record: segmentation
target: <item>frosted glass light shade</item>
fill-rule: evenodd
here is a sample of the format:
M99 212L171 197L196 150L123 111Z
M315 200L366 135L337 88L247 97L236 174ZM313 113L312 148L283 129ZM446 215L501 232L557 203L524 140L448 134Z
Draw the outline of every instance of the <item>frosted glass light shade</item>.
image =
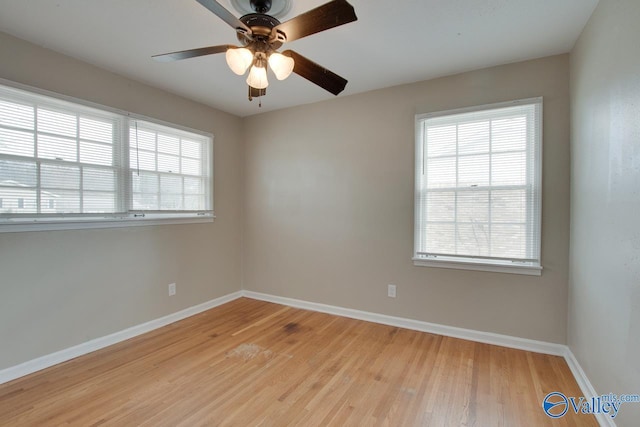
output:
M249 49L245 48L229 48L226 52L226 60L229 67L232 71L238 75L243 75L252 63L253 61L253 53Z
M246 81L248 85L257 89L264 89L268 86L267 73L265 67L259 67L255 65L252 66L248 77Z
M274 52L269 56L268 63L275 75L278 80L283 80L287 78L292 72L294 67L294 62L293 58L288 57L279 53Z

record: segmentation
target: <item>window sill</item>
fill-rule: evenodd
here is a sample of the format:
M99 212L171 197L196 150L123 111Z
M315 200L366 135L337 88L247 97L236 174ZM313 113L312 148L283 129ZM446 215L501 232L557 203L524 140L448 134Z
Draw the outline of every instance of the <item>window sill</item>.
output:
M494 272L514 274L540 276L542 272L542 266L516 265L512 265L496 264L484 262L461 261L455 260L427 260L420 258L413 258L413 262L415 266L442 268Z
M79 218L60 220L19 221L15 220L0 221L0 233L45 231L114 228L176 224L208 223L214 221L215 215L201 216L186 216L178 217L174 216L168 217L159 215L153 216L148 215L144 218L97 218L83 219Z

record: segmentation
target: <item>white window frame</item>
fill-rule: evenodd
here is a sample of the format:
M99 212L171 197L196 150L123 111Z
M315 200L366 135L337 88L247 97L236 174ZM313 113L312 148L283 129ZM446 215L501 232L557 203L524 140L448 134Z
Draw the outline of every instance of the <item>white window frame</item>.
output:
M181 224L214 222L214 206L213 151L214 138L213 134L133 113L109 107L22 84L0 78L0 85L30 93L36 96L50 97L53 102L60 101L77 105L79 109L86 108L98 110L106 114L117 115L122 119L121 140L122 160L118 193L118 203L124 211L111 214L66 214L53 216L37 215L18 215L14 216L0 215L0 233L10 232L62 230L103 228L113 228L170 224ZM206 191L209 195L209 206L200 211L171 211L146 213L134 210L131 204L131 171L135 169L135 165L129 165L129 122L146 122L174 130L179 133L195 134L208 140L204 151L203 173L206 177Z
M415 190L414 213L414 241L413 262L415 266L495 272L528 275L540 276L542 271L540 247L541 249L542 179L542 137L543 97L538 97L513 101L490 104L431 113L417 114L415 118ZM424 215L420 206L421 192L426 191L423 187L422 171L426 168L424 161L424 122L431 118L467 113L478 112L515 106L537 104L539 117L535 124L534 158L533 172L535 176L533 180L533 193L535 212L531 212L535 217L535 221L530 226L534 228L535 252L530 259L522 262L478 256L447 256L447 254L428 254L421 252L420 241L422 237L420 230L422 226Z

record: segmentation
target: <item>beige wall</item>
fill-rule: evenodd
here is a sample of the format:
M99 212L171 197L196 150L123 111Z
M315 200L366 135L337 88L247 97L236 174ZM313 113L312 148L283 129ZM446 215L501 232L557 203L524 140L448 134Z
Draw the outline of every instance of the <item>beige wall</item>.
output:
M151 320L238 290L241 286L240 262L241 192L241 119L38 47L0 33L0 77L22 83L213 133L215 137L215 205L217 218L215 223L142 227L115 229L0 234L0 370L7 367ZM177 296L167 297L167 285L177 282Z
M601 0L571 55L572 160L571 266L569 310L569 345L598 393L640 393L640 200L640 25L640 3L636 0ZM640 421L640 404L624 404L616 421L618 426L637 426Z
M566 341L569 220L569 104L568 55L561 55L350 96L251 117L244 119L245 171L243 266L244 289L277 295L478 330L559 343ZM544 96L544 165L542 258L544 271L541 277L420 267L412 265L413 231L414 114L538 96ZM391 283L398 285L398 298L386 298L386 285Z

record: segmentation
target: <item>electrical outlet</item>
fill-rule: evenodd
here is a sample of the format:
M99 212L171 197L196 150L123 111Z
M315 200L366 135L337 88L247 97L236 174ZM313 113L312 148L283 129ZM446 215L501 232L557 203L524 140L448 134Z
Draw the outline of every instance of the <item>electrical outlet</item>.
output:
M172 283L168 285L168 292L169 296L174 296L176 293L176 284L174 283Z
M396 285L390 284L388 284L388 297L395 298L396 298Z

